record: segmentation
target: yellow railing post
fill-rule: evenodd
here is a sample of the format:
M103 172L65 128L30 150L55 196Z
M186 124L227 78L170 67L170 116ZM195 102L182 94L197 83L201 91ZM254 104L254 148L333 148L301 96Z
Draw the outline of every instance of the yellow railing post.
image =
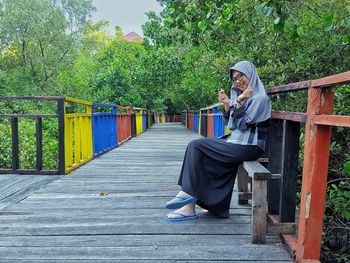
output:
M67 173L85 163L93 158L92 135L92 103L87 101L66 97L65 102L64 116L65 122L65 172ZM66 107L68 102L83 105L85 106L86 112L80 113L66 113Z

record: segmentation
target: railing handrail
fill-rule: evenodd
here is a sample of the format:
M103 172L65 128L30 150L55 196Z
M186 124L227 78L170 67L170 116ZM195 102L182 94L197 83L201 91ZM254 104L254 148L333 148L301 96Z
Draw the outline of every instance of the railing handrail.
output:
M71 102L84 105L91 106L92 106L93 103L92 102L79 99L70 97L65 97L65 101L70 102Z
M348 84L350 83L350 71L346 71L348 72L344 72L329 76L313 80L310 80L293 83L288 84L274 87L266 89L266 93L269 94L274 94L290 92L305 90L309 89L310 88L320 88L332 86L337 86L341 85Z
M98 107L114 107L118 108L118 105L107 103L103 103L93 102L92 105Z
M63 96L0 96L0 100L63 100L66 98Z

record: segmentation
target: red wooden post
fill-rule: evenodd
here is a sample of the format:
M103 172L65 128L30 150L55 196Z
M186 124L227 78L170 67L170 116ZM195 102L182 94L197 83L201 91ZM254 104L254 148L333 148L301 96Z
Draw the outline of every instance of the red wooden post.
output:
M193 113L194 112L189 113L189 125L188 123L189 127L187 127L191 130L195 129L194 128Z
M334 90L330 88L312 88L312 83L308 93L307 119L305 132L304 161L300 210L300 214L298 234L297 254L296 257L297 262L307 262L307 260L319 260L320 254L320 247L322 235L322 230L324 215L329 157L330 143L331 127L324 125L318 125L314 123L314 116L320 114L331 114L333 110Z
M126 119L127 119L125 128L127 132L126 133L126 137L127 139L131 138L131 117L132 111L130 107L128 107L127 110L127 115Z

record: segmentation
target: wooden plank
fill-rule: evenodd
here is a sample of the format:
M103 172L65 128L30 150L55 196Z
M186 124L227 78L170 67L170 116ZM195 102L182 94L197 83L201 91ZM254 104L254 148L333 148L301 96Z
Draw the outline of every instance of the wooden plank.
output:
M246 235L250 234L250 228L249 224L235 224L231 225L225 224L210 224L210 227L206 224L185 221L178 224L174 224L170 226L168 222L165 221L163 216L152 222L132 223L130 218L129 223L120 224L115 222L108 224L103 221L99 222L85 224L56 224L48 224L29 226L20 226L16 227L6 226L0 226L0 231L1 235L22 236L53 235L101 235L134 234L174 234L178 235L187 234L197 235L206 234L215 234Z
M124 260L129 259L140 260L147 259L151 260L156 259L187 260L203 260L216 259L217 255L221 255L222 260L269 260L272 256L277 260L283 260L288 252L272 247L263 247L241 246L237 247L231 246L204 246L198 247L200 253L188 245L178 246L161 246L157 248L151 245L147 247L104 247L100 248L96 247L79 247L75 248L69 247L51 248L23 247L19 248L13 247L0 247L0 253L3 260L10 259L80 259L78 260L95 259L97 260L106 259Z
M48 216L44 214L27 216L23 214L20 218L16 215L10 216L0 216L0 223L9 226L13 227L24 226L40 226L45 224L50 225L59 225L80 224L84 225L89 223L93 224L102 220L104 223L109 224L116 223L117 219L119 224L123 224L130 223L130 212L127 214L125 213L121 215L117 214L110 215L106 214L99 215L89 214L79 217L75 215L63 215L60 217L55 213L56 217L52 216ZM213 215L207 215L208 213L201 212L197 212L198 216L202 219L196 224L208 224L212 223L225 225L244 224L250 224L251 222L250 215L236 215L226 219L222 219L218 218ZM160 221L163 224L167 223L163 219L165 215L166 211L162 211L155 214L149 213L145 215L134 215L133 223L140 223L147 221L153 222Z
M0 201L0 210L5 208L18 202L24 199L34 192L38 190L47 185L53 181L58 179L58 177L46 177L48 176L40 177L36 176L36 180L32 180L29 184L23 186L22 189L17 186L17 190L13 191ZM4 194L2 190L0 195L4 196Z
M254 179L255 180L267 180L271 174L269 170L268 170L257 161L244 161L243 164L244 169L247 171L248 175Z
M5 191L12 187L14 187L19 183L23 181L27 181L29 177L29 180L34 177L30 176L24 176L18 175L16 176L11 178L11 180L6 180L2 185L1 183L0 189L0 193L3 194L4 192Z
M23 176L26 177L22 180L14 184L9 186L5 189L0 192L0 198L1 202L7 198L26 188L34 182L38 181L36 180L39 180L32 177Z
M11 180L13 178L19 176L16 174L3 174L5 175L0 175L0 185L7 183L5 182Z
M16 260L7 259L6 262L9 263L31 263L50 262L67 263L71 263L82 262L79 260L73 260L75 259L69 260L66 259L62 260L58 259L52 260L38 260L40 259L32 260L24 260L14 259ZM192 263L214 262L217 263L238 263L236 262L245 263L250 263L253 261L247 260L224 260L226 261L216 260L211 259L209 260L201 259L200 261L194 260L189 261ZM95 259L91 260L85 259L84 260L83 262L90 263L113 263L117 262L113 259L109 260L104 259L102 260ZM281 260L260 260L255 262L264 263L284 263L289 262L287 263L292 263L295 261L287 260L279 261ZM167 263L171 262L170 259L164 260L160 259L144 260L143 258L142 263ZM140 263L140 260L137 259L133 260L124 260L123 258L122 262L125 263ZM176 260L176 262L190 262L187 260Z
M315 124L333 126L346 127L350 127L350 116L329 115L328 115L315 115L314 118L314 122Z
M17 217L25 218L34 217L38 218L43 216L52 217L70 218L71 217L91 218L97 215L102 218L114 218L131 217L131 209L109 210L102 208L86 208L72 211L72 209L68 207L64 209L48 209L50 208L43 209L37 208L34 210L32 209L18 208L17 203L16 205L1 211L0 212L1 218L8 217L15 219ZM151 217L155 215L159 218L163 218L169 211L160 208L154 209L155 208L140 209L136 208L132 208L132 211L135 215L148 218L146 217L150 216ZM230 214L233 216L251 216L250 208L239 209L235 208L236 209L230 209ZM200 216L200 212L203 210L198 210ZM204 216L208 217L211 215L206 215ZM134 216L132 214L132 219Z
M168 235L96 235L88 237L86 236L76 236L70 235L68 236L14 236L12 237L0 236L0 247L24 247L28 246L37 247L108 247L131 246L151 246L155 244L158 246L174 246L174 236ZM209 243L214 246L239 246L243 244L249 246L251 239L250 235L176 235L177 244L195 243L196 246L207 246ZM266 246L264 245L251 245L252 247L261 246ZM268 238L274 242L279 240Z

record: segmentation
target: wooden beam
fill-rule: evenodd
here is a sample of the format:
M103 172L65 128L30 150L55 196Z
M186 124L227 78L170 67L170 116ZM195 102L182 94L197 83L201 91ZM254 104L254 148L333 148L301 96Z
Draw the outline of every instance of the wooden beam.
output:
M330 144L331 126L315 125L314 120L315 115L322 114L331 114L333 110L334 93L334 89L309 89L308 96L308 105L307 112L308 118L305 131L304 156L303 174L302 183L298 238L297 255L296 259L299 263L306 259L319 260L322 234L323 221L325 204L327 181Z
M0 174L17 174L32 175L36 174L41 175L58 175L59 173L59 171L57 170L41 170L39 171L35 169L19 169L15 170L11 169L0 169Z
M58 116L59 115L53 114L0 114L0 118L57 118Z
M328 115L315 115L314 118L314 122L315 124L324 125L333 126L350 127L350 116L329 115Z
M294 83L279 86L268 89L266 89L266 93L269 94L273 94L289 92L296 91L305 90L309 88L311 82L309 81L304 81L300 82Z
M350 83L350 71L345 72L334 75L325 77L320 79L312 80L311 83L311 87L314 88L320 88L332 86L345 84Z
M272 234L293 234L296 232L296 228L295 223L275 223L273 224L268 224L267 227L267 233Z
M287 120L304 123L306 122L306 113L295 112L279 111L277 112L272 112L272 119L276 119Z
M289 92L305 90L311 88L319 88L332 86L345 84L350 83L350 71L346 71L348 72L345 72L330 76L314 80L305 81L283 85L266 89L266 93L269 94L275 94Z
M57 100L64 99L64 97L60 96L0 96L0 100Z

